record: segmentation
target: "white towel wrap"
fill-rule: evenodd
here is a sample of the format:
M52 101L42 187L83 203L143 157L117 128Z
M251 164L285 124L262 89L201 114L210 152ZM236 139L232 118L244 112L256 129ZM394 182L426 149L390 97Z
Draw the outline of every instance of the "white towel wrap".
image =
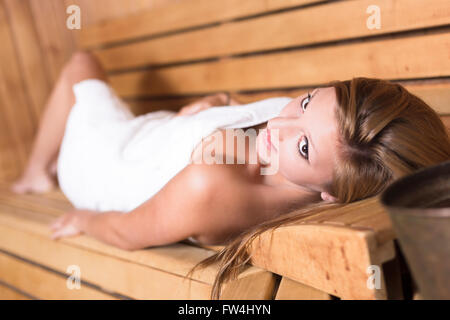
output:
M158 111L135 117L125 104L105 82L94 78L75 84L73 88L76 101L69 115L58 161L58 178L61 189L75 207L100 211L114 210L127 212L137 207L155 194L173 177L188 164L194 147L204 138L220 128L243 128L259 124L277 116L292 98L286 97L271 98L240 106L213 107L193 115L175 116L176 112L167 110Z

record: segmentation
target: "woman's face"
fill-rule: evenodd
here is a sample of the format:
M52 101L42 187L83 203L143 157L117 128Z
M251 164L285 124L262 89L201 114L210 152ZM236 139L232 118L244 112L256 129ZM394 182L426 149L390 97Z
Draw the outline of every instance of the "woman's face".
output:
M266 130L262 130L258 136L258 155L262 162L271 165L276 158L278 162L278 174L288 181L300 186L317 191L323 191L323 186L331 181L332 173L337 146L337 122L334 114L337 103L334 87L318 88L294 99L284 107L279 116L268 121ZM272 147L267 142L267 137L271 142ZM276 132L278 128L278 138Z

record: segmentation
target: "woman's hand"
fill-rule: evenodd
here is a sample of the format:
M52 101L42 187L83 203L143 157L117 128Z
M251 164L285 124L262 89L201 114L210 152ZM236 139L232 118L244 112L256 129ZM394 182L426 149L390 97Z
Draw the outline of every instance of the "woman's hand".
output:
M175 115L177 116L194 114L207 109L214 106L220 106L227 105L228 99L228 95L225 93L218 93L218 94L207 96L204 98L189 104L181 108L179 112Z
M95 211L83 210L74 210L67 213L60 217L49 226L53 232L51 238L55 240L64 237L69 237L74 236L80 234L84 232L84 225L86 225L91 217L97 214Z

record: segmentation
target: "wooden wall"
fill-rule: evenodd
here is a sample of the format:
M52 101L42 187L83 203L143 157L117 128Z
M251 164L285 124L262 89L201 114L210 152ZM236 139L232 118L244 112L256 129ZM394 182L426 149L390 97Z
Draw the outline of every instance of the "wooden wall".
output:
M116 0L0 0L0 135L0 180L11 180L18 176L25 164L31 147L32 138L37 129L40 116L51 88L57 78L62 67L76 48L76 30L67 30L66 21L68 15L66 11L67 6L75 4L81 7L81 28L106 20L135 13L143 9L161 6L169 2L177 2L181 0L134 0L130 1Z

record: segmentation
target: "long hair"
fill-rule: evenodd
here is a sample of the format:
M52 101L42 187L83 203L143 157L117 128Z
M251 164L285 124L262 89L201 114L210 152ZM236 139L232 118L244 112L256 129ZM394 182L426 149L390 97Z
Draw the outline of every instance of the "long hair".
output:
M433 165L450 159L450 143L449 132L436 112L421 99L407 91L404 87L386 80L359 77L344 81L331 81L324 87L334 87L338 105L335 113L339 134L339 148L331 183L324 187L328 193L337 198L336 202L316 202L255 226L228 242L222 250L201 261L190 270L186 276L187 278L199 267L203 268L218 263L219 267L211 293L211 299L219 299L222 287L225 282L235 279L251 259L250 248L256 237L269 230L273 231L280 227L294 224L306 216L359 201L371 201L385 189L392 182L421 168Z

